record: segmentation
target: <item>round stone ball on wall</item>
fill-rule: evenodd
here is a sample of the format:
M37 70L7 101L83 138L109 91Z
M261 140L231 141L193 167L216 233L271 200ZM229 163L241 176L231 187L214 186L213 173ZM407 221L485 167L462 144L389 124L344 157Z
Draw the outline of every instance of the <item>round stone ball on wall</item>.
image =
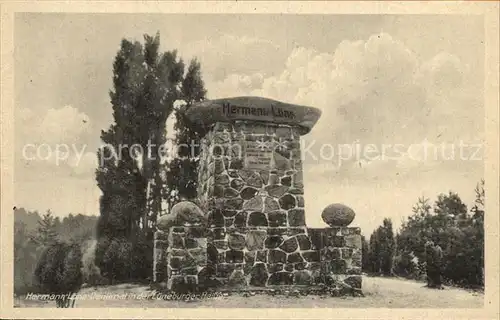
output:
M165 215L159 217L157 221L157 229L164 231L168 231L169 228L173 226L183 226L201 224L206 223L206 218L203 211L198 207L198 205L190 201L181 201L173 206L169 214Z
M325 223L332 227L343 227L347 226L354 220L355 216L355 212L349 207L345 205L338 203L328 205L323 211L322 214L322 218Z

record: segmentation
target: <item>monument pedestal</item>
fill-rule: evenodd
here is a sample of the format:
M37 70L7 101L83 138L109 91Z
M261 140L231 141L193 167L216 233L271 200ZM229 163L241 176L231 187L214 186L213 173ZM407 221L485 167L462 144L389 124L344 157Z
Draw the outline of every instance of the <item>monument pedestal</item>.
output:
M253 287L288 286L310 286L324 283L334 286L341 284L358 289L358 277L361 272L361 239L359 228L339 228L307 229L304 208L304 191L300 136L309 132L319 118L321 112L315 108L285 104L274 100L251 97L242 97L203 102L188 109L186 114L195 126L205 133L201 141L201 151L198 172L198 200L201 210L206 216L206 277L214 286L238 289ZM174 274L172 266L173 253L178 253L170 240L167 257L168 273L168 287L172 288L172 279L181 275ZM184 280L188 275L182 274Z
M259 286L300 283L307 284L312 281L311 274L305 274L307 261L300 255L303 250L310 262L317 262L319 271L319 255L315 257L315 252L306 253L312 249L305 225L303 175L300 148L300 133L298 128L292 126L261 122L236 121L232 123L215 123L212 130L202 139L202 153L199 169L199 197L202 210L208 214L208 227L209 231L208 248L209 263L214 267L216 279L223 285L238 287L250 285Z

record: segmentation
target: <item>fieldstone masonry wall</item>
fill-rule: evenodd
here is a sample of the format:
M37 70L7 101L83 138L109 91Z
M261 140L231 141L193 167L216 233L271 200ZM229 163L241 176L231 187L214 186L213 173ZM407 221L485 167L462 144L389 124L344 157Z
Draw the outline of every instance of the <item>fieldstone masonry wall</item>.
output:
M304 189L300 142L300 137L304 132L300 126L265 122L243 121L215 122L211 124L201 142L201 151L198 173L198 203L207 220L205 225L189 225L189 223L158 231L155 237L155 253L154 280L159 283L163 282L169 290L198 290L209 287L247 288L292 285L298 286L325 285L339 289L339 293L351 293L361 289L361 236L359 228L346 227L306 228L304 207Z
M338 289L339 294L350 294L361 291L361 240L360 229L351 227L319 228L307 228L303 227L291 228L252 228L185 226L183 227L172 227L166 232L158 231L155 236L155 282L163 282L166 289L177 291L197 291L212 287L226 287L235 289L249 287L266 287L282 285L310 286L324 284Z
M348 292L352 289L356 291L361 290L362 279L361 275L362 253L361 232L360 228L350 227L333 227L331 228L309 229L310 238L319 238L320 245L319 250L321 265L322 282L328 285L337 287L341 293Z
M300 135L297 129L284 125L249 123L240 121L234 124L226 123L216 123L213 129L201 140L202 152L199 169L199 186L198 193L202 211L209 213L209 227L289 227L305 226L304 209L304 192L302 166L300 148Z
M309 285L319 280L320 262L319 252L313 250L305 228L269 228L265 229L253 228L211 228L212 233L208 245L208 262L215 272L215 278L218 284L231 287L252 286L289 285L295 284ZM316 268L317 274L309 272Z
M206 227L201 225L196 226L171 226L167 232L160 231L156 232L154 247L155 257L154 272L156 281L165 281L167 290L180 291L198 291L198 287L205 285L205 280L207 272L207 246Z
M209 216L209 227L292 227L305 226L304 209L304 192L300 145L300 135L291 126L283 126L238 122L233 125L226 123L216 123L213 129L202 139L202 156L199 169L199 188L198 193L201 207Z

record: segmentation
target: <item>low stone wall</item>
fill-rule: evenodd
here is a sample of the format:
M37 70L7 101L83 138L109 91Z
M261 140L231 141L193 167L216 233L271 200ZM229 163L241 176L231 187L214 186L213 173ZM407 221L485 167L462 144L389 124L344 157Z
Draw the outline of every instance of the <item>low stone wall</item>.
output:
M164 284L166 287L166 282L168 278L167 266L168 266L167 258L168 248L168 231L157 230L154 235L154 244L153 275L153 282L159 284Z
M207 230L205 226L173 226L166 232L160 231L156 232L155 237L154 250L155 254L154 267L154 282L163 282L167 290L182 292L190 292L199 291L206 283L205 279L207 272Z
M351 292L361 292L362 282L361 270L362 264L362 249L361 232L360 228L352 227L329 227L331 228L309 229L309 233L312 238L320 238L321 246L319 250L321 265L321 272L324 284L339 290L339 294L347 294Z
M307 228L303 227L291 228L223 228L209 228L208 253L208 262L215 272L214 277L220 286L238 287L251 286L288 285L298 284L307 285L320 281L320 260L319 251L315 250L307 234Z
M359 228L325 228L321 229L295 228L210 228L208 244L208 263L214 272L214 278L219 286L237 287L254 286L291 285L314 285L321 284L338 285L337 282L346 282L349 287L360 288L361 260L361 238Z
M248 287L291 286L311 286L323 284L339 289L340 294L347 294L361 290L361 240L360 229L349 227L323 228L289 227L283 228L215 227L207 228L199 227L172 227L166 232L157 231L155 243L155 282L165 282L167 290L180 291L196 291L208 288L219 288L240 289Z

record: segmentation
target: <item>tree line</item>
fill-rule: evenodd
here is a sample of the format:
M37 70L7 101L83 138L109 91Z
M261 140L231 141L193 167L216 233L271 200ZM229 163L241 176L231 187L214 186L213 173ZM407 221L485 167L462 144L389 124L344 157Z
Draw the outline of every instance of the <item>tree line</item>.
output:
M439 194L432 206L429 199L420 197L412 209L412 214L404 220L399 231L395 234L393 230L392 222L389 218L385 218L380 226L370 235L369 239L363 238L363 270L368 273L389 276L398 276L416 279L424 279L426 275L426 257L425 244L430 241L439 246L443 252L442 275L446 283L472 287L484 287L484 203L485 199L484 180L480 180L475 189L476 199L470 210L457 193Z
M44 262L42 258L47 250L52 247L59 247L61 243L70 246L77 245L82 248L81 253L85 255L95 238L95 228L98 216L87 216L82 214L70 215L61 219L58 217L54 217L50 210L43 215L36 211L30 211L23 208L16 208L14 211L14 292L17 294L24 294L28 292L35 292L44 291L39 280L40 274L36 274L36 267L48 264L47 255ZM86 263L87 270L92 270L92 259L80 257L80 263ZM83 277L81 281L88 281L85 275L98 274L95 270L92 272L77 272ZM79 266L83 269L83 264Z

